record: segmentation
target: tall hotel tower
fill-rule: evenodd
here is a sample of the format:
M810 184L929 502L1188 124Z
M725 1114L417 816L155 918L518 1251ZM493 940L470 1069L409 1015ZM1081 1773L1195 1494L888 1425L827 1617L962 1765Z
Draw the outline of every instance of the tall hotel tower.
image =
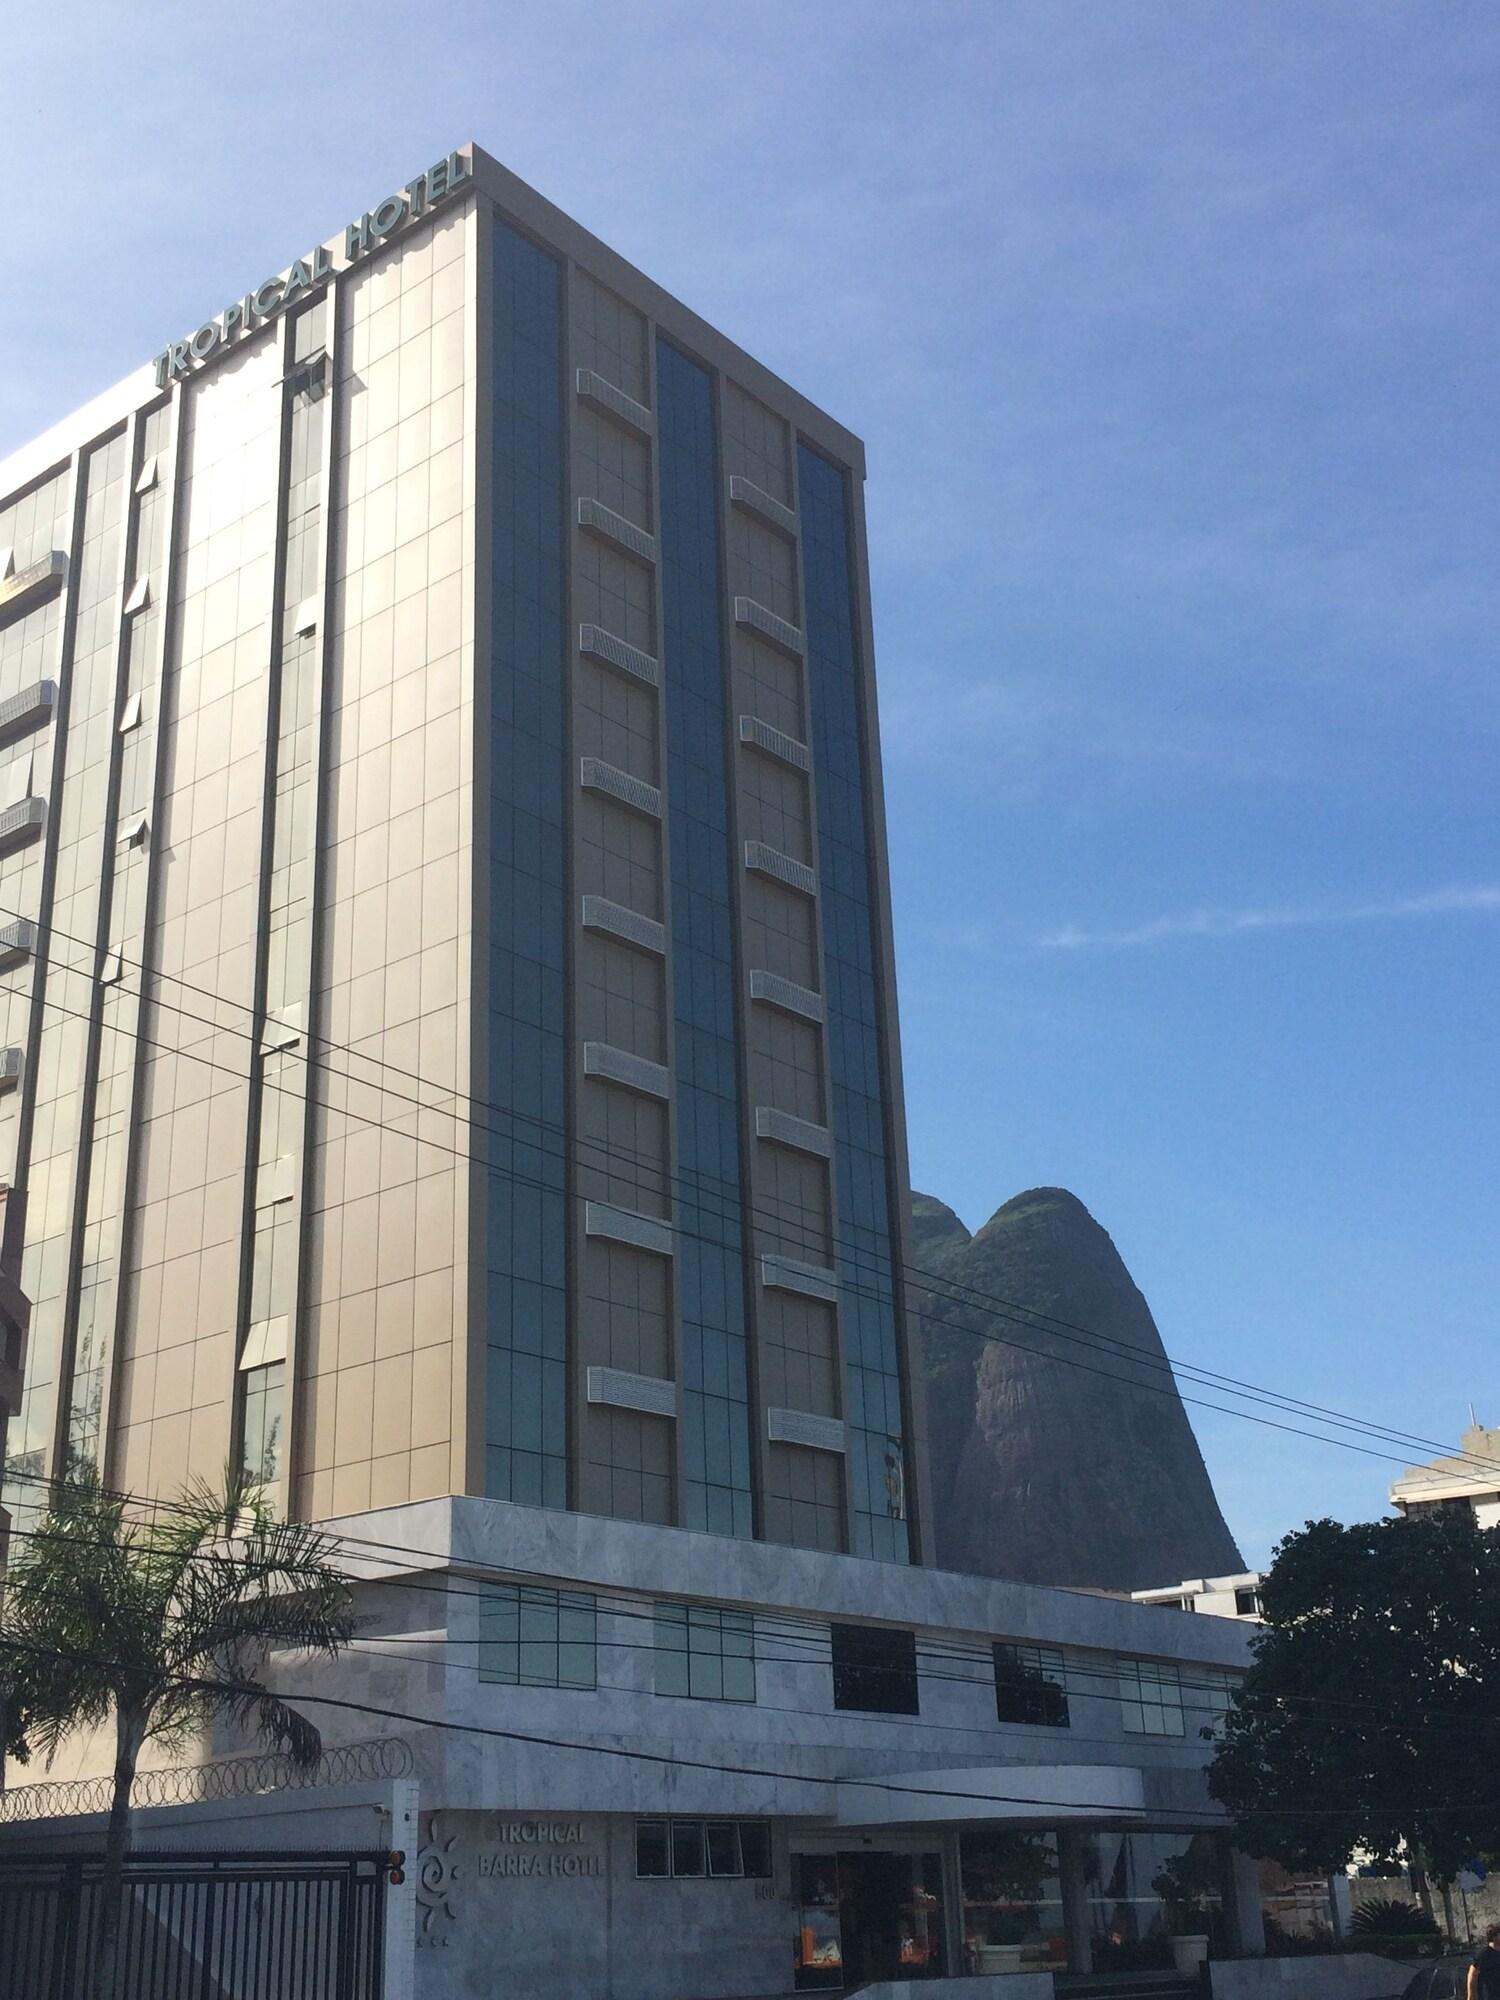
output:
M1088 1971L1130 1945L1166 1953L1164 1880L1208 1884L1190 1922L1247 1951L1263 1942L1254 1864L1232 1853L1202 1772L1247 1642L1239 1625L931 1567L917 1349L903 1299L904 1144L858 442L477 150L442 159L0 468L0 1416L20 1396L1 1504L18 1544L55 1477L78 1464L149 1500L242 1462L293 1518L334 1522L362 1625L336 1662L270 1661L267 1678L321 1727L331 1752L312 1786L287 1786L228 1723L159 1756L231 1768L177 1773L134 1815L137 1850L402 1855L416 1863L377 1888L387 1982L338 1989L456 2000L506 1989L544 2000L715 2000L962 1973ZM94 1789L16 1777L0 1857L80 1840ZM65 1776L110 1770L104 1738L70 1742ZM195 1982L203 1930L172 1934Z
M447 1495L472 1495L907 1563L924 1551L920 1398L902 1286L903 1129L858 441L474 148L440 163L0 467L0 1174L25 1206L20 1290L33 1301L23 1405L10 1430L9 1492L87 1462L130 1492L162 1495L241 1458L292 1515L315 1520Z

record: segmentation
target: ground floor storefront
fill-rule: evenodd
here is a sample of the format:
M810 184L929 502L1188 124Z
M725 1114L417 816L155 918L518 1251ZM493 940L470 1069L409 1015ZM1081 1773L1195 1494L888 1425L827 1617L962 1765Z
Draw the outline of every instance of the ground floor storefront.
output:
M167 1991L198 1994L193 1968L206 1924L155 1880L163 1867L219 1877L229 1868L253 1878L257 1862L285 1873L297 1855L343 1867L355 1851L396 1858L380 1876L379 1979L369 1950L360 1959L360 2000L487 2000L516 1992L537 2000L752 2000L954 1981L954 1992L1046 2000L1055 1977L1170 1970L1181 1939L1205 1938L1216 1957L1258 1945L1260 1911L1256 1871L1215 1831L1140 1825L939 1823L850 1826L787 1816L461 1809L426 1805L432 1794L414 1778L141 1810L133 1826L142 1931L171 1954L182 1978ZM94 1816L3 1829L0 1852L89 1856L102 1848L102 1820ZM347 2000L346 1988L314 1953L322 1984L239 1988L214 1961L219 2000ZM262 1957L265 1887L242 1928L250 1961Z
M972 1826L866 1836L856 1845L836 1835L791 1834L788 1845L791 1896L797 1913L794 1961L797 1990L838 1990L874 1979L932 1979L964 1974L1175 1970L1174 1940L1202 1936L1216 1952L1256 1917L1253 1908L1241 1906L1228 1844L1219 1833L1132 1829L1012 1829Z
M1174 1938L1203 1937L1216 1952L1243 1945L1258 1922L1253 1872L1238 1871L1222 1834L1184 1830L965 1826L828 1830L775 1820L621 1815L521 1816L438 1812L425 1816L418 1863L417 1992L437 2000L490 1994L496 1965L539 2000L586 1993L631 2000L731 2000L731 1996L850 1991L876 1981L939 1981L960 1976L1173 1969Z

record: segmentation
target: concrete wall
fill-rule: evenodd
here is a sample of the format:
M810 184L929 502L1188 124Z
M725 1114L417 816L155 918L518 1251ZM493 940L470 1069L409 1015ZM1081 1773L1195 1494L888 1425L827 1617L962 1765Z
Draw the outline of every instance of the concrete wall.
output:
M1209 1970L1213 2000L1385 2000L1400 1993L1409 1979L1409 1967L1373 1954L1331 1954L1211 1962Z
M941 2000L1052 2000L1054 1989L1053 1974L1043 1972L985 1976L963 1976L937 1982L915 1981L880 1982L860 1988L861 2000L923 2000L923 1996L941 1995Z

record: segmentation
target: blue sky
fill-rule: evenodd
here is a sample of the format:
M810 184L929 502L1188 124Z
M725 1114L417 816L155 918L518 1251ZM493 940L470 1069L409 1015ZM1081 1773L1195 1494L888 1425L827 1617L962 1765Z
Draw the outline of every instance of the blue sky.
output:
M471 135L865 437L913 1175L977 1225L1007 1196L1038 1181L1071 1186L1112 1232L1180 1356L1447 1441L1473 1398L1498 1423L1497 1032L1496 716L1500 18L1490 6L1141 0L577 5L126 7L60 1L12 19L0 68L0 173L8 192L0 332L0 452L24 440ZM1199 1411L1194 1417L1229 1517L1252 1560L1310 1513L1377 1513L1391 1467Z

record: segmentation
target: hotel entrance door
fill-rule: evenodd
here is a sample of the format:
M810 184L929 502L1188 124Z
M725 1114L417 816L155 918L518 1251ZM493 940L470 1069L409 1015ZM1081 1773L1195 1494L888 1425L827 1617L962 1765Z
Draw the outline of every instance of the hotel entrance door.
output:
M797 1990L841 1992L879 1979L941 1978L944 1968L941 1856L937 1854L864 1850L793 1857L801 1903L796 1955Z

